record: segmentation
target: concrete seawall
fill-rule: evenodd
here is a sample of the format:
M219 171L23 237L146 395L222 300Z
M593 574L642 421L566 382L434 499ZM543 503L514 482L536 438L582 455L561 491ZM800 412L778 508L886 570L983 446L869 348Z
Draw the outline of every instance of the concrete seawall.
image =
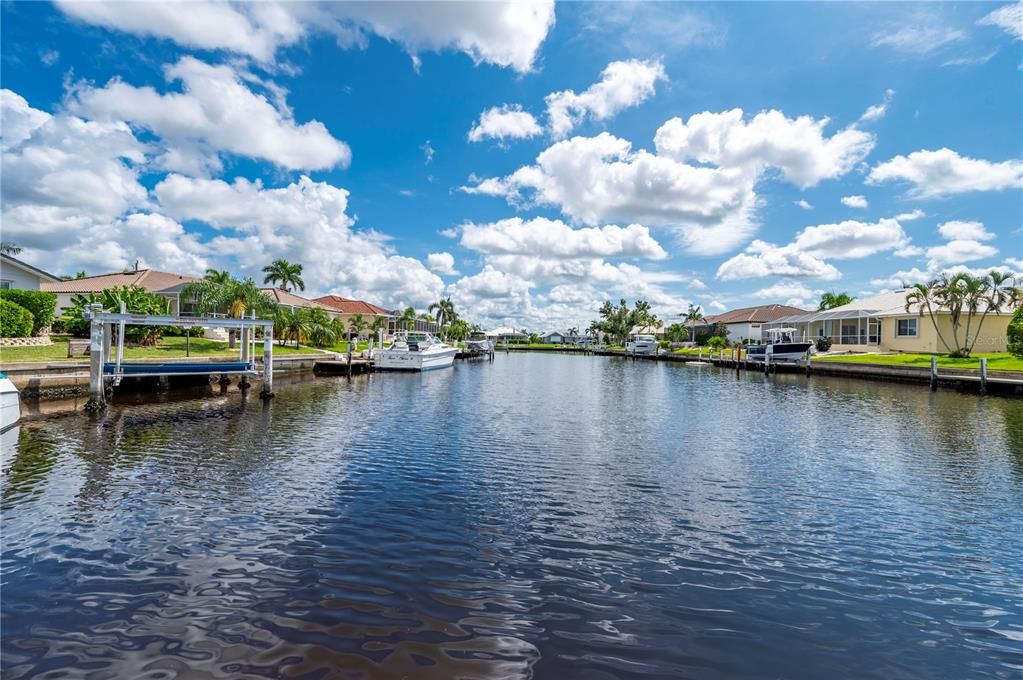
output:
M89 363L80 361L62 361L58 362L29 362L13 364L3 364L0 368L18 389L23 400L28 401L64 399L89 395ZM336 357L333 353L313 354L277 354L273 356L274 374L312 372L317 362ZM171 388L219 380L219 374L214 373L207 375L185 376L170 376L164 379L163 387ZM120 389L129 392L150 389L160 389L159 378L130 378L125 378ZM132 359L131 364L148 364L161 365L185 359L166 360L162 359ZM225 357L194 357L186 359L188 363L215 363L225 361ZM259 385L262 381L258 376L248 376L249 383ZM257 368L262 363L257 360Z

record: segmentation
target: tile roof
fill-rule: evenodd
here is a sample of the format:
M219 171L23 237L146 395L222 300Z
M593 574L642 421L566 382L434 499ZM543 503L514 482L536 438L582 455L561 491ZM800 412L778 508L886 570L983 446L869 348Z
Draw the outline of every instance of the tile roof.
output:
M287 306L308 308L309 307L317 307L327 309L331 311L336 311L333 307L298 295L291 292L282 290L279 288L260 288L261 292L265 295L274 299L277 303Z
M179 292L167 290L192 282L199 280L199 277L178 274L149 269L140 269L124 272L119 272L50 283L41 283L41 290L57 293L80 293L97 292L117 286L133 285L142 287L152 292Z
M326 295L314 299L314 302L318 303L343 314L353 314L358 313L366 315L389 316L393 315L391 311L370 303L360 300L348 299L335 295Z
M716 315L707 316L706 319L709 324L725 323L766 323L789 315L806 314L807 310L779 304L759 306L735 309Z

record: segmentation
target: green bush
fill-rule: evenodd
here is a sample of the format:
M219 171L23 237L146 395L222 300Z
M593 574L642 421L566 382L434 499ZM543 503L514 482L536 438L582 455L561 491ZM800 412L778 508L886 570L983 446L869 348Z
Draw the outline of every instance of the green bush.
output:
M827 352L831 349L832 345L832 339L827 336L821 336L816 339L815 344L817 351L823 353Z
M30 311L11 301L4 299L0 299L0 337L13 338L30 337L33 326L33 316Z
M1023 306L1016 309L1008 326L1007 335L1008 351L1016 356L1023 357Z
M40 335L42 331L50 328L54 320L57 298L55 293L34 290L12 289L0 290L0 298L16 304L30 312L33 317L31 335Z
M728 346L728 340L724 337L715 335L708 338L706 343L709 348L716 349L722 349Z

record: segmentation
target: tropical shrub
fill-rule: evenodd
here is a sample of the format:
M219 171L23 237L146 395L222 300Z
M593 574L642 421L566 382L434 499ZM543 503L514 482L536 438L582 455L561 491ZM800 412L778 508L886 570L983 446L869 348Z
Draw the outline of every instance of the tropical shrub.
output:
M1015 310L1009 325L1007 333L1008 351L1017 356L1023 357L1023 305Z
M728 346L728 341L723 337L719 335L708 337L707 342L707 346L713 349L722 349Z
M29 311L33 317L31 335L39 335L52 325L56 308L56 294L44 291L16 289L0 290L0 298L12 302Z
M13 338L30 337L34 322L32 313L27 309L15 303L5 299L0 299L0 337Z
M822 336L817 338L815 344L817 351L822 353L827 352L831 349L833 342L831 338L827 336Z
M135 314L154 315L165 315L169 313L170 304L169 300L138 286L117 286L98 293L79 294L73 295L63 328L74 337L88 337L90 323L85 317L85 311L92 304L101 304L104 311L119 311L123 300L127 312ZM166 327L156 326L126 326L125 337L129 342L141 345L155 345L162 336Z

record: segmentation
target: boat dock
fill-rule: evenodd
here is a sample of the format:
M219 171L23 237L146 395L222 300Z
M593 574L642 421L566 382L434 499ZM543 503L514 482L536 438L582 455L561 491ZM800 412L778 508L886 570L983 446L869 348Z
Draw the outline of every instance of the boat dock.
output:
M687 363L703 363L733 370L762 372L766 374L789 373L800 373L807 376L822 375L922 384L929 385L934 391L940 387L966 391L1019 396L1023 396L1023 372L1011 371L987 372L985 359L980 370L938 367L935 357L929 367L826 361L815 361L812 356L796 361L751 361L732 350L724 350L701 355L664 353L644 355L630 354L622 350L605 350L593 350L594 355L614 356L643 361L661 361Z

